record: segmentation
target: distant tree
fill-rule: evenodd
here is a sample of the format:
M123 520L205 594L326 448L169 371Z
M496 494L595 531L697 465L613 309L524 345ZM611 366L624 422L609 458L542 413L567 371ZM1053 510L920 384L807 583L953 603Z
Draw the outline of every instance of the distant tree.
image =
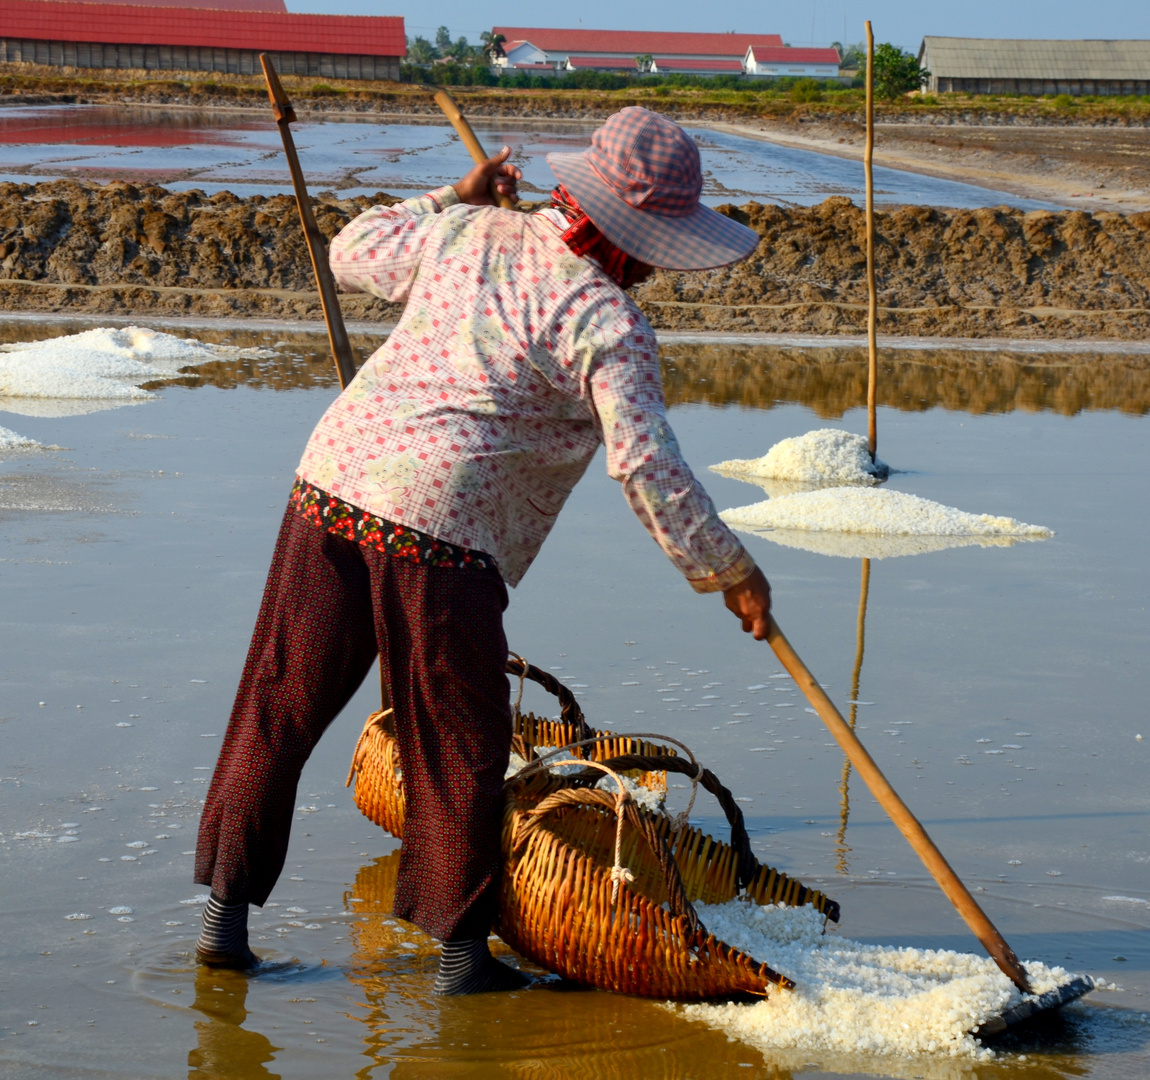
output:
M920 67L918 60L915 56L890 43L883 43L876 46L874 56L874 83L876 96L888 100L893 100L910 92L920 90L930 77L930 72Z
M442 25L437 28L435 36L435 47L441 56L451 51L452 43L448 26Z
M654 58L651 53L637 55L635 59L637 70L642 73L649 73L654 65Z
M421 36L417 36L413 39L409 40L407 46L407 59L409 63L417 65L428 65L438 58L438 52L435 46L427 39Z
M860 69L865 67L866 49L866 42L860 42L852 45L844 46L836 42L834 46L840 50L840 66L850 69Z
M466 64L472 63L482 55L482 51L468 42L466 36L462 36L450 45L448 51L457 63Z
M501 34L495 34L489 31L484 31L480 35L482 50L492 62L497 58L506 56L503 46L506 40L505 36Z

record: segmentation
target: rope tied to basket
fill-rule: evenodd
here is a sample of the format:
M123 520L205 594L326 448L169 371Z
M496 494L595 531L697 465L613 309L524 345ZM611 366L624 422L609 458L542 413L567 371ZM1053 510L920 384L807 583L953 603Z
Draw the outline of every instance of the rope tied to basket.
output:
M620 792L615 794L599 788L567 787L554 792L526 811L516 826L512 841L512 851L519 856L533 833L542 826L544 817L550 812L566 806L596 806L616 815L614 862L609 875L613 885L611 903L617 903L619 882L629 883L635 880L633 873L622 865L621 853L624 821L640 834L656 859L667 893L667 907L671 915L681 919L688 937L701 941L706 931L687 895L677 863L661 833L654 817L642 813L624 785L620 783ZM621 780L612 767L595 762L570 760L559 764L573 763L588 767L587 771L599 770ZM530 771L524 768L513 780L518 780Z
M628 804L632 802L632 797L621 777L611 768L596 762L583 762L573 758L564 761L550 763L585 765L592 770L598 769L615 781L618 789L614 795L600 789L569 791L561 791L544 800L528 814L537 821L541 816L557 806L566 804L603 805L613 810L616 818L614 853L614 863L610 871L612 886L611 904L617 904L620 883L633 883L636 877L628 868L622 865L623 828ZM520 850L526 837L521 841L517 834L515 849ZM521 770L520 775L527 770Z
M513 707L513 721L518 720L521 715L521 706L529 670L531 666L523 657L518 654L513 652L509 652L508 666L510 667L512 657L522 666L519 675L519 683L518 694Z

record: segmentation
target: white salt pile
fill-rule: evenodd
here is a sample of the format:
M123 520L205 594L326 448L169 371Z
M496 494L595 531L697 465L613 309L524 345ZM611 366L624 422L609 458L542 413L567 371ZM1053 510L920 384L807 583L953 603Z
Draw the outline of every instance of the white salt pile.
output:
M773 479L809 486L852 484L874 485L887 473L887 467L879 460L871 462L866 438L844 430L832 429L819 429L803 435L782 440L771 448L766 455L755 459L734 459L711 466L712 470L739 478L752 480Z
M270 350L215 345L137 327L103 328L37 342L0 345L0 409L37 415L65 415L93 410L92 402L100 402L95 408L136 402L154 396L140 387L139 383L174 378L182 369L214 360L271 355Z
M43 446L43 444L23 436L0 425L0 453L9 451L35 449Z
M1013 536L943 536L887 535L840 532L819 532L794 529L773 529L760 534L777 544L827 556L856 559L863 558L879 560L904 556L918 555L966 546L994 547L1009 547L1021 542L1041 538Z
M983 1059L993 1056L971 1036L972 1031L1021 1000L1021 994L989 958L943 950L929 950L869 945L822 934L823 916L810 907L761 906L738 900L720 905L696 905L706 927L718 937L796 981L794 991L772 990L768 1000L751 1005L690 1005L680 1007L685 1015L763 1049L799 1048L845 1054L940 1055L950 1058ZM1037 995L1069 982L1072 976L1062 968L1029 961L1024 964Z
M799 533L855 534L863 537L953 539L960 543L999 544L1006 541L1045 539L1053 535L1051 529L1024 523L1008 517L969 513L926 499L898 491L845 487L836 487L788 495L721 512L720 516L729 526L795 546L810 546L794 540ZM876 551L876 556L917 553L912 545L891 545L889 552ZM860 554L848 545L831 545L825 554ZM925 544L922 550L936 550L933 544Z

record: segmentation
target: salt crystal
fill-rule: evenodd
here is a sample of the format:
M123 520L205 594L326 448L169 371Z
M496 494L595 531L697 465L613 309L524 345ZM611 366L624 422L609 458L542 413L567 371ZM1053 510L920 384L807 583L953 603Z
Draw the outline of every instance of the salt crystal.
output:
M867 945L823 933L824 917L811 907L791 908L734 901L721 905L696 905L701 919L714 935L796 981L794 991L773 989L768 1000L752 1005L700 1004L677 1007L687 1016L760 1048L893 1055L927 1054L987 1061L993 1054L979 1045L969 1032L1022 1000L1020 994L989 958L950 951ZM1046 992L1072 979L1064 969L1030 961L1025 964L1036 993ZM914 1073L925 1071L916 1063Z
M1007 517L969 513L903 492L845 487L835 487L783 496L722 512L719 516L733 528L760 535L785 546L800 547L830 556L883 558L914 554L971 544L989 546L1049 538L1053 531Z
M42 447L41 443L21 435L0 425L0 452L19 450L27 450Z
M271 356L271 350L214 345L138 327L105 328L29 343L25 342L0 345L0 401L5 410L38 415L63 415L93 411L85 402L102 402L97 408L146 400L154 395L138 386L143 382L174 378L184 368L223 358ZM44 405L45 399L54 401L55 405Z
M779 480L806 485L845 484L875 485L887 470L882 461L871 462L866 437L838 429L819 429L803 435L782 440L760 458L730 460L710 467L715 471L742 478Z

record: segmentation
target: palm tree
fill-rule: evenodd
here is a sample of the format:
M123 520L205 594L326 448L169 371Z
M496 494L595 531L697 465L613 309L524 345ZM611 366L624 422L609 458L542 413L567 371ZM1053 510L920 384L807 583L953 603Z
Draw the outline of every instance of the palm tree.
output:
M432 43L422 36L418 36L408 42L407 51L407 59L409 63L424 66L431 64L437 57L437 51Z
M494 34L489 31L485 31L480 34L483 51L488 57L490 61L494 62L496 58L505 57L505 52L502 46L506 40L505 36L501 34Z

